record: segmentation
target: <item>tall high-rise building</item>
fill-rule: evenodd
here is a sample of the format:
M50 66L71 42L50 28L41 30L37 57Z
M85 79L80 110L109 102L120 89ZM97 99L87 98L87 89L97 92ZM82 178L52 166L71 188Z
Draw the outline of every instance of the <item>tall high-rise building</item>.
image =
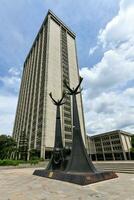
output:
M49 93L52 92L54 98L57 99L61 98L64 87L63 81L65 78L70 87L75 87L79 81L79 74L77 56L76 49L75 34L54 14L49 10L47 15L36 37L28 55L24 63L23 73L22 78L20 89L19 97L14 125L13 136L17 142L19 148L21 134L26 135L28 142L28 149L29 153L32 149L36 149L42 158L48 157L54 145L55 130L56 116L56 108L53 104L49 96ZM70 96L66 96L66 103L61 108L61 116L63 139L63 143L66 148L70 148L72 141L72 121L71 98ZM83 139L86 145L86 138L84 121L82 99L81 95L77 95L77 102L80 122Z

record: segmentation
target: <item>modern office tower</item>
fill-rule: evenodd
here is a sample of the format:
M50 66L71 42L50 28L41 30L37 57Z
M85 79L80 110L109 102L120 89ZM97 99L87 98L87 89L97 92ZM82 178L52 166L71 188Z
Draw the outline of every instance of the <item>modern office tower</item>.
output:
M18 102L14 127L13 136L17 142L19 148L21 134L26 135L28 142L28 149L29 153L32 149L36 149L39 153L41 157L45 158L49 157L51 152L54 145L55 128L56 116L56 108L53 104L49 96L49 93L52 92L53 97L57 99L61 98L64 87L63 80L66 79L70 87L74 87L78 84L79 78L79 73L77 57L76 50L75 38L75 34L54 14L50 11L49 11L40 29L28 55L24 63L24 67L23 72ZM72 138L72 120L71 101L70 96L67 96L65 105L61 107L61 117L63 137L63 143L66 148L71 148ZM83 139L86 145L86 138L84 120L83 112L82 99L81 95L77 95L77 102L79 114L81 128Z

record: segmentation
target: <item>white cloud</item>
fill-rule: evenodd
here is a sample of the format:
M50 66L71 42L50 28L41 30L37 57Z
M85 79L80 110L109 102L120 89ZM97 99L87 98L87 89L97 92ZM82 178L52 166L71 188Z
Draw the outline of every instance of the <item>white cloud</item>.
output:
M20 76L21 71L19 71L17 68L11 67L8 72L9 72L9 74L14 75L14 76ZM20 69L20 70L22 70Z
M134 118L133 120L134 113L133 96L134 88L132 89L128 89L123 92L115 91L113 91L105 93L105 92L95 98L84 101L86 105L86 109L87 111L85 112L86 116L86 124L88 132L89 133L99 133L112 130L115 129L122 129L124 130L133 132L134 126Z
M0 87L0 91L4 91L5 93L9 92L13 92L18 93L19 88L20 84L20 76L21 72L16 68L13 68L13 67L9 69L8 74L4 76L0 76L0 80L3 86Z
M129 0L122 0L120 3L120 9L117 16L114 17L106 26L103 30L99 31L97 44L101 44L104 51L104 55L101 61L91 68L82 68L80 72L84 79L84 87L85 89L83 93L86 117L86 125L88 133L99 133L116 129L122 129L127 131L134 132L134 105L133 101L134 93L134 28L133 24L134 18L134 1Z
M0 95L0 134L7 134L11 135L12 134L11 130L12 132L14 121L14 115L16 110L17 100L17 96L9 95L10 96L6 95L7 96Z
M98 49L98 45L95 46L89 49L89 56L94 54L97 49Z
M122 43L125 43L131 39L129 38L133 38L134 28L133 24L134 18L134 1L132 0L122 0L120 4L120 9L118 15L111 20L106 26L104 30L100 30L99 36L98 37L100 41L103 45L103 47L110 48L115 48Z
M12 132L16 108L18 96L18 89L20 85L20 72L15 68L10 68L7 75L2 77L3 76L0 76L0 80L2 84L2 85L0 88L0 134L10 134L11 136Z

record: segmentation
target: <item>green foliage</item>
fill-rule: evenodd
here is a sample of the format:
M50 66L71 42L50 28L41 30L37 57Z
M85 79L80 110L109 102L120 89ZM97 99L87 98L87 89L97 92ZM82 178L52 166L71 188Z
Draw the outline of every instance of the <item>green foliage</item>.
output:
M19 165L19 162L16 160L0 160L0 166L15 166Z
M134 147L134 136L131 137L131 143L133 149Z
M30 160L39 160L40 158L40 152L36 149L31 149L30 152Z
M40 161L42 161L45 159L40 159L40 151L39 151L36 149L32 149L30 152L30 161L27 161L26 163L27 157L27 140L24 133L23 133L21 137L20 143L20 147L21 148L17 149L17 145L13 138L10 136L4 135L0 135L0 165L4 166L7 165L16 165L25 163L36 164ZM14 158L19 158L21 159L16 161L14 160L9 160Z
M0 135L0 159L11 159L9 158L13 157L14 152L18 151L17 150L17 146L16 143L12 137L10 136L4 135Z
M39 160L29 160L29 163L32 165L38 164Z
M132 147L130 151L131 151L131 158L133 161L134 157L134 135L132 136L131 137L131 143Z
M133 154L134 152L134 148L132 146L131 151Z
M25 131L22 131L20 136L19 147L19 151L20 159L23 160L27 160L27 156L28 146L28 141Z
M40 158L39 161L45 161L44 158Z
M20 164L24 164L28 162L27 161L23 160L18 160L16 161Z
M20 164L29 164L34 165L39 163L39 160L31 160L27 161L23 160L9 160L3 159L5 160L0 160L0 166L18 166Z

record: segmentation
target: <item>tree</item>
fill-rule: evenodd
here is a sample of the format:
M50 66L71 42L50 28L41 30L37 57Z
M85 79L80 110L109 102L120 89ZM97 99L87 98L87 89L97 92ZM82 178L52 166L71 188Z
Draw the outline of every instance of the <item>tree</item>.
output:
M0 159L8 159L12 158L17 148L17 146L15 140L10 136L4 135L0 135Z
M131 138L131 146L132 144L131 152L133 152L134 154L134 134Z
M40 151L36 149L31 149L30 152L30 160L38 160L40 157Z
M27 160L27 156L28 146L28 142L27 137L25 131L22 131L20 138L19 145L19 149L20 159L23 160Z

